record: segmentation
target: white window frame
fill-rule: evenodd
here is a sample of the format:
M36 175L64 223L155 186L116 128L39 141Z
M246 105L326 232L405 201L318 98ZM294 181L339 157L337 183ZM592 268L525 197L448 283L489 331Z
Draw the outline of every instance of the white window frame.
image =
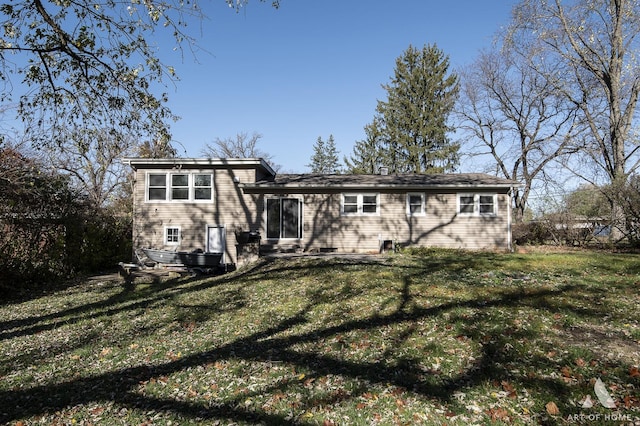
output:
M145 202L150 203L209 203L213 202L215 198L214 187L214 177L213 173L201 172L150 172L145 175ZM150 185L150 175L165 175L165 186L163 187L165 191L165 199L150 199L150 190L155 187ZM177 175L186 175L188 180L188 186L173 186L173 176ZM195 186L195 177L200 175L205 175L210 177L210 186ZM188 193L188 198L184 199L173 199L173 190L177 188L187 189ZM204 199L196 199L196 189L201 189L205 188L210 190L210 198ZM159 185L154 188L161 188Z
M363 193L341 193L341 201L340 212L342 216L380 216L380 193L371 193L365 192ZM345 197L350 196L356 196L356 212L345 212ZM375 204L376 210L375 212L364 212L364 206L370 206L374 204L368 203L364 203L364 197L368 196L375 196L376 202ZM349 203L350 205L353 203Z
M145 198L147 202L163 202L167 200L168 194L169 186L167 182L168 177L166 173L156 173L148 172L145 177L145 181L146 185L145 190ZM164 191L164 199L151 199L149 195L151 189L158 189L163 187ZM162 186L155 185L151 185L151 175L156 176L164 176L164 185Z
M457 213L462 216L472 216L493 217L498 215L498 200L497 193L458 193L457 196ZM480 197L492 197L493 212L489 213L481 213L480 210ZM461 201L460 201L462 197L473 197L473 212L462 212L461 209Z
M426 216L425 201L425 194L417 192L410 192L406 194L406 212L407 216ZM420 212L412 212L411 209L412 204L411 203L411 197L420 197L421 202L420 203ZM412 205L417 205L416 203Z
M175 202L188 202L191 197L190 193L191 183L191 175L188 173L169 173L168 176L168 200ZM187 176L187 185L174 185L174 176ZM186 198L174 198L174 190L179 190L183 191L186 190Z
M163 235L164 244L170 246L176 246L180 245L182 237L181 227L179 226L164 226L164 230ZM169 241L169 231L172 230L177 230L177 241Z
M193 201L197 203L202 202L210 202L214 200L213 174L211 173L194 172L190 175L191 181L190 190L191 188L191 197ZM209 176L209 186L196 186L196 176ZM196 189L210 189L210 198L202 198L200 199L196 198Z

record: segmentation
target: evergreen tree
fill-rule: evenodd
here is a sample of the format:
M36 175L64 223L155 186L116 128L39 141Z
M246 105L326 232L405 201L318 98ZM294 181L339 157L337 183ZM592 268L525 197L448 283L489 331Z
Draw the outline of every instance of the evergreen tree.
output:
M374 119L372 123L365 126L366 139L356 142L349 160L345 156L344 161L347 173L354 174L373 174L378 173L380 167L383 165L381 160L383 139L378 120Z
M436 46L425 46L421 51L410 46L396 61L395 73L389 84L383 85L388 94L386 101L378 101L377 110L377 117L383 128L385 144L384 149L384 162L392 172L436 173L454 170L459 161L458 153L459 145L451 142L446 135L451 129L446 122L454 107L458 92L458 76L449 73L449 59Z
M320 136L314 145L314 153L311 157L311 163L307 165L311 170L312 173L328 174L333 174L340 173L341 167L339 162L338 153L333 135L330 135L328 140L325 143Z

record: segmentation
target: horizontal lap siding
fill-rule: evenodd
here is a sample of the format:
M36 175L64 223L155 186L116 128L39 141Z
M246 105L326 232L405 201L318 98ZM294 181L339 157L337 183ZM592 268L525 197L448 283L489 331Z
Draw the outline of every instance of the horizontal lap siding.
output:
M196 249L206 249L206 229L208 225L226 226L226 262L235 262L236 252L235 248L236 242L234 229L248 230L261 228L261 218L256 209L257 201L254 195L245 195L234 181L234 176L241 182L253 182L255 178L255 171L250 169L188 170L183 169L182 173L214 173L214 201L204 203L160 202L145 202L146 189L145 180L148 170L137 170L134 194L134 247L148 247L174 250L177 246L164 246L164 230L166 226L176 226L181 228L181 242L177 250L190 251ZM154 170L150 173L172 172L170 170Z
M341 194L304 194L304 236L302 245L306 250L330 247L343 251L379 251L384 240L391 240L405 246L413 245L470 249L497 248L507 249L509 245L508 218L508 207L509 197L505 194L498 194L498 215L490 217L462 216L457 215L457 193L439 194L425 192L426 215L409 217L406 213L406 193L384 193L380 194L380 215L344 216L340 214Z
M332 194L305 194L304 226L304 248L308 250L316 248L335 248L341 251L379 251L379 237L382 221L382 216L344 216L340 214L341 206L341 193Z
M341 215L341 190L335 190L319 194L315 192L276 194L272 196L299 197L303 199L303 239L298 241L279 241L284 244L300 244L304 250L331 248L346 252L379 252L383 240L391 240L402 245L412 245L474 249L485 248L509 248L508 216L509 196L505 194L498 194L498 215L494 217L461 216L456 214L457 204L457 193L439 193L426 191L410 191L410 193L425 193L426 215L410 217L406 214L406 192L380 191L380 210L378 215L348 216ZM259 230L264 238L266 234L264 223L264 199L273 195L260 193L246 194L233 179L243 183L255 182L255 171L251 169L214 169L214 201L209 203L145 202L146 181L147 170L137 170L134 192L134 247L173 248L163 246L165 226L180 226L182 233L181 250L192 250L198 248L206 249L206 225L226 225L226 262L235 262L236 252L235 230ZM186 173L212 171L205 169L183 170ZM346 191L350 193L376 193L367 191ZM160 173L172 170L152 170Z

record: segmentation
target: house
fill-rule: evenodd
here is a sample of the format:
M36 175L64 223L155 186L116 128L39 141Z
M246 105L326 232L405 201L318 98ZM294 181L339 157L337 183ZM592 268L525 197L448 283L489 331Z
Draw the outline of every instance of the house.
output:
M511 250L511 190L520 183L483 174L396 175L392 174L360 175L277 174L263 159L210 159L176 158L160 159L128 158L123 160L135 170L133 247L147 247L189 251L195 249L224 252L224 263L236 263L243 249L239 236L252 231L261 235L261 250L333 251L346 252L379 252L395 245Z

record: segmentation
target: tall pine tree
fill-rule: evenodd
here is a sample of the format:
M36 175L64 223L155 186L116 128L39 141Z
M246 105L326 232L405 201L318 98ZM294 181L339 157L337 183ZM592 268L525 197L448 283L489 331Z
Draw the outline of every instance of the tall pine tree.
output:
M325 143L320 136L314 145L314 153L311 157L311 163L307 165L311 170L312 173L327 174L333 174L340 173L341 168L338 156L338 152L333 135L330 135L328 140Z
M386 101L378 101L376 118L380 121L384 138L384 162L391 172L400 173L437 173L453 171L459 162L459 145L450 141L447 134L451 129L447 123L448 118L454 107L458 92L458 77L454 74L449 73L449 61L447 56L435 46L424 46L421 51L411 46L396 60L395 74L389 83L382 86L388 93Z
M382 163L382 141L383 143L382 134L378 120L374 119L372 123L365 126L366 139L355 142L352 155L348 158L344 158L346 172L350 174L373 174L378 173Z

